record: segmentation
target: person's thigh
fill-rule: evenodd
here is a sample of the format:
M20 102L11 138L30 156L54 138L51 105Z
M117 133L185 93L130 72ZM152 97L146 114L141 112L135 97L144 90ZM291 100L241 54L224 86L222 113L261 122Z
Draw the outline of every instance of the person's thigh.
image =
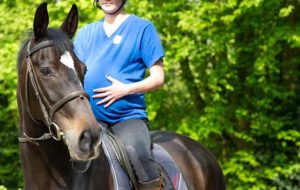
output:
M111 131L124 143L126 150L133 165L135 171L140 181L148 181L156 178L160 176L157 170L155 162L152 157L151 150L150 145L151 147L151 142L150 137L149 130L148 126L146 122L140 119L131 119L126 121L118 123L110 127Z
M129 120L122 122L120 122L110 127L110 130L117 136L118 136L125 145L126 146L132 146L135 148L139 149L140 146L143 149L150 149L151 142L150 137L149 131L147 123L143 120L139 119L129 119Z

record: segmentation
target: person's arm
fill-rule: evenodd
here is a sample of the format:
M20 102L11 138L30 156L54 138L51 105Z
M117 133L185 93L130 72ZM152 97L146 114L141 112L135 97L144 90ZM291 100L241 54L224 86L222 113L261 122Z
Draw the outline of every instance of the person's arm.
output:
M93 96L93 98L104 98L96 104L100 105L100 104L106 103L105 108L109 106L114 102L119 99L130 94L144 93L147 92L154 90L162 86L164 82L164 77L163 62L160 60L153 65L149 68L149 76L143 80L138 82L127 84L121 82L109 76L107 78L112 84L113 85L103 88L99 88L94 90L94 93L98 93Z

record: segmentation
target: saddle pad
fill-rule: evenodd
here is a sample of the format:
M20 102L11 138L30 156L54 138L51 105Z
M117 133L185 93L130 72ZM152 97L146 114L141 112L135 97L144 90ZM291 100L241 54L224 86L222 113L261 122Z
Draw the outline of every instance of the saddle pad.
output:
M172 157L169 154L164 148L157 144L154 144L153 148L153 152L154 160L161 165L168 174L172 183L175 188L175 190L188 190L187 186L184 180L180 171ZM166 190L172 189L171 188L171 187L166 187Z
M113 148L111 143L106 135L103 135L103 140L102 145L105 155L107 156L113 177L114 185L116 190L131 190L132 188L129 178L119 163L119 162ZM153 153L155 161L161 165L168 174L175 188L175 190L188 190L186 183L184 181L179 169L178 168L176 164L172 158L160 145L156 144L154 144ZM166 190L171 190L171 187L166 186Z

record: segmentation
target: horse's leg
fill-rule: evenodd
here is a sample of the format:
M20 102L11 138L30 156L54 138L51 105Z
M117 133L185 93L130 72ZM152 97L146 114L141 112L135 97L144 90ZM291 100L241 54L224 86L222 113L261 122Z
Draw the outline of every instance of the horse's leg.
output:
M199 143L195 141L184 136L173 133L167 132L155 132L151 134L153 142L159 144L166 149L176 162L182 173L187 185L189 190L221 190L226 189L223 175L222 171L213 155L205 148Z

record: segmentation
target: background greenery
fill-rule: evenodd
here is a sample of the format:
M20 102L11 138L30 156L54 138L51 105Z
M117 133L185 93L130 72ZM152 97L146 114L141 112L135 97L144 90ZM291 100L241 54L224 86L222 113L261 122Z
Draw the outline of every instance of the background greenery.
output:
M267 189L280 189L293 190L300 189L300 32L300 0L170 0L166 1L156 0L129 0L126 7L129 12L151 20L159 32L166 51L165 65L166 77L166 84L161 90L148 94L147 98L149 115L154 129L169 130L188 135L202 143L211 150L219 161L226 177L228 189L254 190ZM0 189L16 189L22 186L22 175L18 153L18 116L16 100L16 60L18 49L27 32L32 26L35 9L41 0L0 0L0 138L0 185ZM81 0L55 1L47 0L50 17L50 25L55 27L59 26L73 3L77 3L80 13L80 26L103 17L99 11L92 7L92 1Z

